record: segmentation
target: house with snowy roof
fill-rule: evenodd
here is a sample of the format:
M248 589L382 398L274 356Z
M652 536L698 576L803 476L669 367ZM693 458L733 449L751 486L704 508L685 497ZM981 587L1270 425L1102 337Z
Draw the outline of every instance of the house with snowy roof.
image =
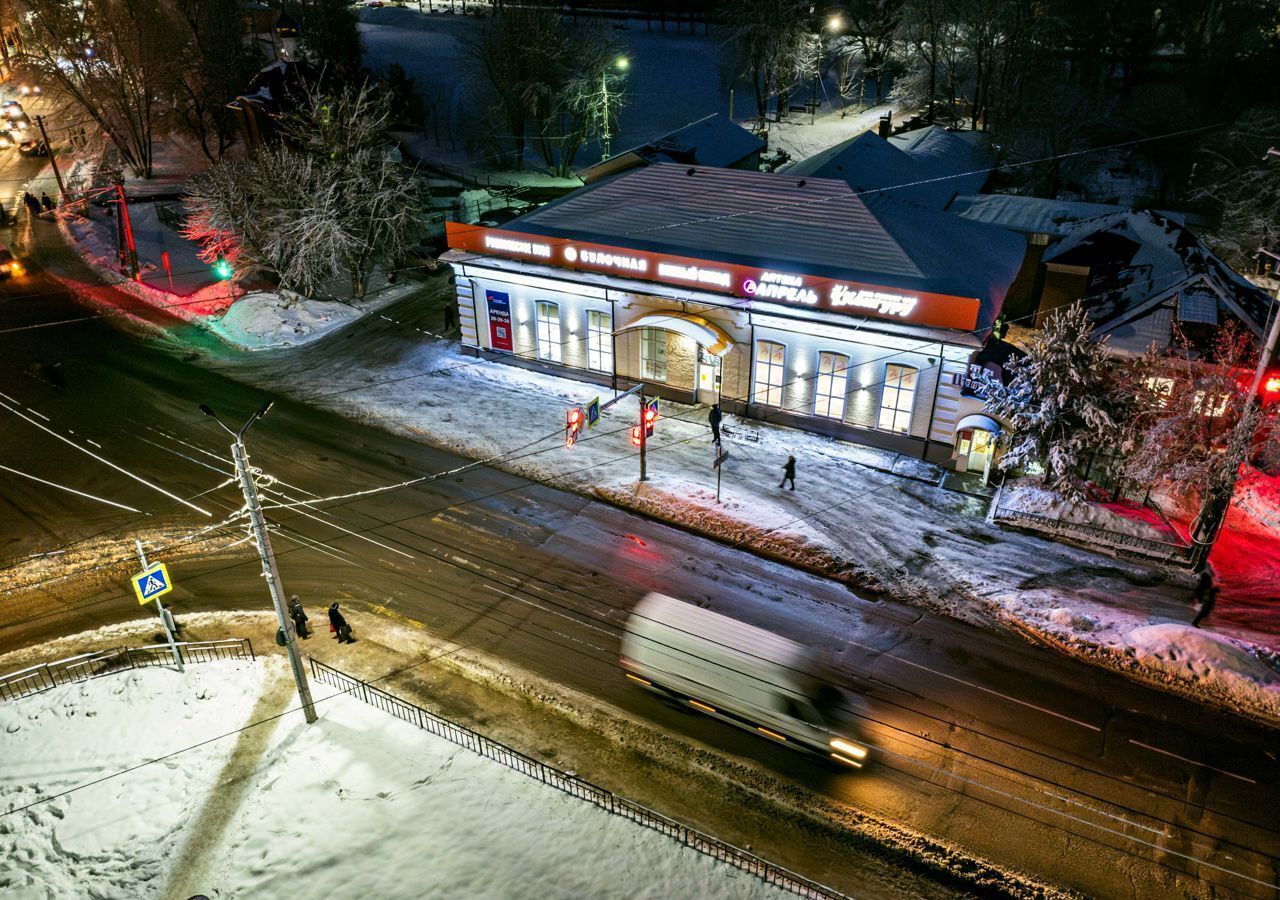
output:
M580 175L584 182L590 183L632 168L663 162L756 171L765 143L761 138L717 112L639 146L626 150L583 170Z
M981 136L971 133L969 138L937 126L929 126L886 139L869 130L786 168L786 174L843 180L859 194L883 194L897 200L937 210L945 209L956 195L977 193L986 185L991 161L989 154L979 142Z
M1210 251L1194 233L1168 215L1148 210L1126 210L1077 222L1043 255L1044 281L1035 315L1036 326L1056 310L1081 298L1099 335L1109 335L1112 348L1123 352L1140 353L1151 347L1169 347L1175 326L1195 344L1207 342L1218 327L1231 320L1262 339L1272 298L1267 292L1246 280Z

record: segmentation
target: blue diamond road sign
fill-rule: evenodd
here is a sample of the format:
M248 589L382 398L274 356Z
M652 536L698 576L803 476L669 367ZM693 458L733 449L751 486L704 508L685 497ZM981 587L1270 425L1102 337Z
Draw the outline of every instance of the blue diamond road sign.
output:
M591 428L597 423L600 417L600 397L596 396L588 405L586 409L587 428Z
M158 597L172 590L173 586L164 563L158 563L145 571L132 576L132 583L140 604L145 604Z

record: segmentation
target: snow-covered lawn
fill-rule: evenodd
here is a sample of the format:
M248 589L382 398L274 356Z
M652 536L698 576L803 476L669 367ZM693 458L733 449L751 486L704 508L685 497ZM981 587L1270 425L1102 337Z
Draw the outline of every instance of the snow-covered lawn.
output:
M305 298L295 295L286 296L272 292L252 292L240 298L219 317L209 319L204 323L212 332L233 345L252 350L301 345L318 339L411 293L418 285L411 282L403 282L368 295L357 303Z
M165 669L135 670L57 689L0 706L0 887L5 897L189 897L450 897L784 897L762 881L436 737L320 685L313 685L321 718L311 727L291 707L292 684L283 658L217 663L189 667L184 675Z

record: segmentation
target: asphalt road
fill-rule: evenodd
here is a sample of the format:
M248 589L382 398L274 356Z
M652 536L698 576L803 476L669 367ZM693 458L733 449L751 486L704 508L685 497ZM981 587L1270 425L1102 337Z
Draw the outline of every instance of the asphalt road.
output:
M845 587L588 500L487 468L367 496L271 511L284 584L313 604L332 599L378 607L421 622L438 635L483 649L682 735L754 760L835 800L968 848L989 859L1095 896L1275 896L1280 889L1280 785L1276 733L1003 636L889 601L864 601ZM0 579L42 565L48 582L35 592L0 586L0 648L8 649L141 614L125 582L135 534L164 535L171 541L221 521L241 505L229 473L226 435L195 409L206 402L231 420L242 420L269 396L224 374L264 379L283 356L229 356L189 327L153 312L140 330L127 315L96 315L41 272L34 259L31 275L0 284L0 462L10 469L135 508L133 513L5 471L0 477ZM627 685L617 666L619 632L628 610L649 589L691 600L820 647L828 653L843 684L867 698L864 727L875 749L872 766L854 775L817 770L807 758L673 708ZM252 461L277 480L268 495L275 504L374 488L454 469L465 460L282 398L247 438ZM166 555L178 587L170 598L182 609L263 608L267 601L258 563L241 549L189 557L181 545ZM320 385L325 367L380 351L398 325L369 321L292 357L313 363ZM59 581L64 559L105 566L92 576ZM203 536L222 546L244 536L236 523ZM400 322L422 314L410 299L395 310ZM80 541L84 552L27 559Z

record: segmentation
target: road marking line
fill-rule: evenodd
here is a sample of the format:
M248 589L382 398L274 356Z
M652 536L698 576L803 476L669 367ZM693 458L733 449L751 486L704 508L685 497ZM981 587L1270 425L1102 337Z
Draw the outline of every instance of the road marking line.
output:
M485 588L510 598L542 610L565 619L577 625L597 631L610 636L614 636L613 632L575 617L532 601L496 587L490 584L484 584Z
M1194 760L1188 758L1163 749L1146 744L1129 738L1129 743L1145 749L1177 759L1190 764L1214 771L1227 776L1252 784L1258 783L1253 779Z
M935 670L921 664L887 653L881 653L880 655L954 681L969 687L977 689L1006 700L1064 720L1099 733L1103 729L1092 724L1078 720L1058 712L1011 696L940 671ZM856 644L866 649L875 650L865 645Z

